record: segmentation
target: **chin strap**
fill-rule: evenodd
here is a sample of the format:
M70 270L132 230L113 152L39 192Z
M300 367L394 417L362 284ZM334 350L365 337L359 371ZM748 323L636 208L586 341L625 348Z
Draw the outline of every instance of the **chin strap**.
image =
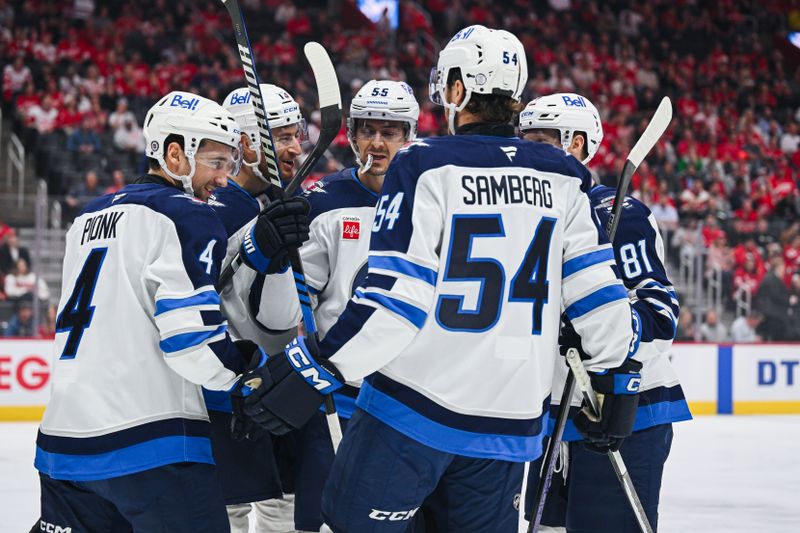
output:
M449 110L448 117L448 131L450 135L455 135L455 119L456 113L462 111L466 106L470 100L472 92L471 91L467 91L464 99L461 104L457 106L453 103L447 102L447 101L444 95L444 91L443 87L440 91L440 97L442 102L442 106Z
M348 140L352 151L354 155L357 166L360 173L366 173L371 167L373 163L373 156L369 153L365 165L361 160L355 141L348 134Z
M259 169L262 159L260 150L256 150L256 162L248 162L243 159L242 164L250 168L254 175L263 182L268 185L272 184L263 174Z
M361 173L365 173L371 168L373 161L373 156L370 154L368 154L367 163L362 166L359 157L359 164Z
M186 193L192 196L195 196L194 190L192 184L192 179L195 173L196 165L193 155L187 153L186 156L190 166L190 171L188 175L177 175L170 171L162 157L157 158L163 171L170 177L181 182Z

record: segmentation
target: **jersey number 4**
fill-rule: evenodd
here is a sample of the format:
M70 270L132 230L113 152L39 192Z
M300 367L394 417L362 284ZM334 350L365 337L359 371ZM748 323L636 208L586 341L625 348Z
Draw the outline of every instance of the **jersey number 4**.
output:
M437 322L445 329L453 331L480 332L491 329L498 321L504 299L506 273L501 263L495 259L471 256L474 238L495 238L506 237L501 215L454 215L451 227L451 241L443 280L451 282L480 282L477 305L473 311L463 309L464 295L440 295L436 309ZM511 281L508 302L532 302L532 334L541 335L543 306L548 302L548 289L547 272L551 238L556 222L555 218L543 217L540 221L523 259Z
M107 252L107 248L96 248L90 252L76 280L72 292L63 309L58 316L56 322L56 332L69 332L64 348L59 359L71 359L75 358L83 333L91 324L95 308L90 304L96 287L99 273Z

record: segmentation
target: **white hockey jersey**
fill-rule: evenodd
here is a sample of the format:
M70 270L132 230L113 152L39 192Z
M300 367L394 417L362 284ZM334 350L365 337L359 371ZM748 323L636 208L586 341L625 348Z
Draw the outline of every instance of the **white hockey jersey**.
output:
M286 307L299 307L291 271L271 276L275 280L269 286L264 283L265 276L244 265L239 268L226 286L219 288L223 316L227 319L231 336L236 339L244 339L254 341L269 354L279 353L296 334L295 327L271 329L261 321L268 318ZM216 189L209 203L221 220L228 237L222 272L240 251L242 241L268 200L263 194L256 198L231 179L227 187ZM225 391L215 391L203 390L207 408L218 411L231 412L230 394Z
M320 344L321 355L330 359L348 381L366 377L356 405L399 431L431 447L453 454L524 462L539 457L557 352L557 338L561 308L566 309L592 357L586 364L590 370L617 367L627 355L632 341L631 309L626 291L608 264L595 267L595 258L610 245L602 245L586 192L590 182L589 173L578 161L552 146L516 139L512 127L468 126L471 134L425 140L400 151L392 162L377 205L370 246L367 279ZM582 264L568 280L562 280L562 265L576 260Z
M320 338L323 338L337 320L358 287L362 285L366 277L369 243L378 195L365 187L357 177L355 168L349 168L323 178L307 190L304 194L311 206L310 238L300 249L305 276L312 298L312 304ZM295 296L283 308L262 311L262 316L271 320L267 327L279 329L290 323L298 323L301 317L300 307ZM350 384L334 393L334 399L338 415L349 419L354 408L360 382ZM266 293L280 292L285 283L279 276L267 276L264 287Z
M231 389L243 367L243 358L227 334L227 324L220 312L220 298L214 287L225 251L225 230L210 207L149 174L113 195L104 196L90 203L68 231L63 271L64 292L59 303L52 380L52 393L38 435L35 465L40 472L57 479L80 480L107 479L176 462L213 462L209 437L209 424L200 386L218 390Z
M664 265L664 247L656 222L647 206L635 198L626 196L613 249L606 252L606 263L614 266L626 287L636 317L637 333L636 352L631 356L643 364L638 408L633 430L638 431L657 425L691 419L691 415L676 373L669 360L668 353L675 335L680 308L677 297ZM605 229L617 190L604 186L596 186L590 192L590 199L600 227ZM554 424L568 370L565 365L557 365L554 379L553 400L551 407L551 430ZM569 418L563 434L564 440L578 440L582 438ZM574 412L580 406L582 397L576 387L571 404Z

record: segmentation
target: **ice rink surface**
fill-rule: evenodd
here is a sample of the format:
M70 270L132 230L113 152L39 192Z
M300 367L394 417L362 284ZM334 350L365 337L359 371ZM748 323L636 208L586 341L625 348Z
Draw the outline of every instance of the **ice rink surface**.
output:
M717 416L699 418L692 422L676 424L672 452L667 464L661 501L659 531L663 533L705 532L710 533L772 533L800 531L800 416ZM37 476L32 466L37 425L32 423L0 423L0 533L27 533L37 517L39 493Z

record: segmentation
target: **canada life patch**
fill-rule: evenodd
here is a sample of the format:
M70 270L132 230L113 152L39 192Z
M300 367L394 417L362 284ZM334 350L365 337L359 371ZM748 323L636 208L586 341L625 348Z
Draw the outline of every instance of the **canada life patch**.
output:
M360 230L361 224L360 217L354 216L342 216L342 240L358 240L360 236Z

